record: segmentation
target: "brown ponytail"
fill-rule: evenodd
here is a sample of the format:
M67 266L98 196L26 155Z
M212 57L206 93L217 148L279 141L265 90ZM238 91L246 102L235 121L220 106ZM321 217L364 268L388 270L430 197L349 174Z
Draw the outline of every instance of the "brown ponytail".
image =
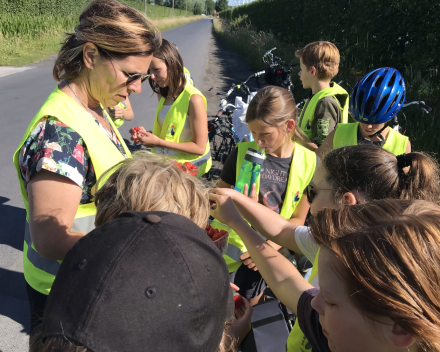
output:
M154 53L161 45L161 34L148 19L145 15L130 7L115 0L94 0L84 9L79 18L79 24L75 28L74 33L67 33L54 66L53 75L56 81L64 79L70 80L79 76L83 66L82 50L85 43L90 42L96 45L101 55L107 59L123 59L129 56L148 56Z
M375 201L360 205L344 206L338 210L327 208L310 218L311 233L317 243L335 254L342 264L336 263L331 267L344 281L348 295L356 308L365 316L375 321L379 317L388 317L416 338L421 351L440 352L440 297L437 292L440 285L440 207L433 203L420 200L396 200L388 199Z
M322 163L328 174L327 180L336 190L336 199L340 200L345 192L355 191L361 195L365 201L388 198L399 199L419 199L438 202L440 197L439 180L439 169L435 160L426 154L419 152L408 153L404 156L406 164L399 163L395 155L379 147L371 145L345 147L333 150L323 159ZM405 173L403 169L407 164L410 170Z

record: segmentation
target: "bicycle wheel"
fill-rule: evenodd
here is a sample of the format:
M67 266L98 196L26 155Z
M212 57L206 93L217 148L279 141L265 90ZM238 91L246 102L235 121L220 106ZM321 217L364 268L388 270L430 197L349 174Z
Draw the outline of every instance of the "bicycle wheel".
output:
M211 148L211 155L213 164L212 165L211 170L207 173L205 178L210 181L217 181L220 177L225 161L232 151L236 144L233 135L233 133L228 126L221 126L220 134L218 134L210 140Z

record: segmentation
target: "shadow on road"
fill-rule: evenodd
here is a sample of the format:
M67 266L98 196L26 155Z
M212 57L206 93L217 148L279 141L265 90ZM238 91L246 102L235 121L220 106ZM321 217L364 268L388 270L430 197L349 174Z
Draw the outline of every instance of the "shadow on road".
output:
M23 247L24 235L24 228L26 217L26 210L21 208L4 204L10 199L0 196L0 244L7 245L19 250L22 251Z
M30 326L30 317L28 300L26 292L25 280L23 274L23 273L12 271L6 269L0 268L0 315L7 317L23 326L22 332L29 334Z

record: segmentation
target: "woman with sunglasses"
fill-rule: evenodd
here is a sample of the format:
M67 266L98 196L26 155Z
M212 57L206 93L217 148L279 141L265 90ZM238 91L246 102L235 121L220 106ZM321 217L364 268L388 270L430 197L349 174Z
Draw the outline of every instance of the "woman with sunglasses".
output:
M440 191L438 186L439 178L439 170L436 162L426 154L415 152L401 155L397 157L391 153L377 146L371 145L361 145L345 147L331 151L317 167L312 182L307 188L307 199L310 204L310 211L313 216L325 208L338 208L344 205L362 204L370 201L388 198L399 199L419 199L434 202L439 202ZM279 245L306 256L314 264L309 281L313 286L318 287L318 246L313 240L309 228L305 226L296 226L282 217L234 190L223 189L219 192L225 192L231 197L242 215L253 227L264 236ZM287 351L306 351L307 341L303 341L304 336L296 323L287 342ZM259 259L253 258L254 263L259 267L262 263ZM278 298L277 287L270 287ZM403 168L410 168L406 173ZM271 273L276 276L277 272Z
M190 83L185 76L183 62L175 44L164 39L161 48L155 52L149 69L150 75L149 81L152 89L157 95L159 102L154 122L152 133L148 132L142 127L131 129L132 139L135 144L140 144L151 147L153 152L166 155L180 163L188 162L198 169L199 177L210 170L212 163L210 149L207 133L207 110L206 100L202 93Z
M98 187L97 180L108 169L131 155L121 136L103 107L113 106L125 101L131 93L141 93L141 81L146 79L153 52L161 45L161 35L143 14L134 9L115 0L93 0L83 11L74 32L67 34L54 67L53 74L56 81L60 82L31 121L14 155L14 161L27 214L24 247L24 272L31 309L31 330L42 315L45 303L61 261L65 255L80 238L93 229L96 210L93 200L93 195Z

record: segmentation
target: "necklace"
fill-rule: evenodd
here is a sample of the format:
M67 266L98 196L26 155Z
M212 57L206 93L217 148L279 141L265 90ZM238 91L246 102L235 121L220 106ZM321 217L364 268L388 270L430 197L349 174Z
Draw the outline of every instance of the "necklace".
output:
M97 115L96 111L95 113L79 98L75 93L71 87L68 81L66 79L66 83L68 87L73 94L83 106L85 108L90 112L92 116ZM113 137L113 131L111 126L109 122L106 114L104 112L103 114L105 119L110 128L111 133Z

